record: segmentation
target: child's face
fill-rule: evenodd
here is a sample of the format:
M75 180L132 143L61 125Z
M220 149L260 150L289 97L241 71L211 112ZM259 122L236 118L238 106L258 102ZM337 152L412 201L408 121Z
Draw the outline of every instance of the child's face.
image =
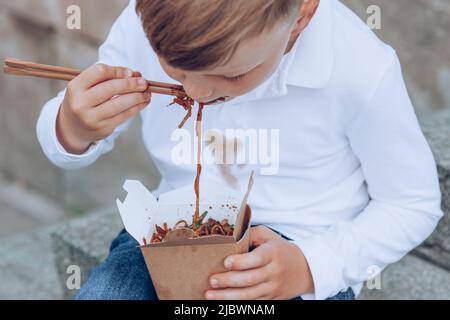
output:
M282 21L271 30L265 32L247 41L238 47L237 51L227 64L222 66L202 71L186 71L172 67L165 62L164 59L160 59L160 63L167 74L173 79L182 83L188 95L198 102L207 103L224 97L228 100L246 93L254 89L271 76L278 66L283 56L286 52L293 37L296 33L296 24Z

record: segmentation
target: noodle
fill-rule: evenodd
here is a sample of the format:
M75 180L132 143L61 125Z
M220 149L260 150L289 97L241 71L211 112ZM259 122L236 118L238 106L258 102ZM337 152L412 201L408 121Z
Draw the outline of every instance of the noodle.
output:
M200 216L200 179L202 171L201 157L202 151L202 121L204 104L199 104L197 119L195 130L197 139L197 172L194 187L196 198L195 212L193 216L193 220L190 226L185 220L181 220L176 223L173 229L169 228L165 222L162 228L156 224L156 232L152 235L150 243L153 244L163 242L168 232L180 229L190 229L194 231L196 237L215 235L232 236L234 231L234 225L230 225L227 219L225 219L220 222L210 218L205 222L203 222L209 212L206 211ZM177 104L183 107L188 113L178 127L181 129L192 115L192 109L194 102L190 97L178 97L169 105ZM147 244L146 238L143 244Z
M209 212L205 211L200 217L196 224L195 222L189 226L187 225L186 221L182 220L176 223L173 229L167 227L166 222L162 228L156 224L156 232L152 236L150 243L152 244L159 243L163 242L166 236L170 231L182 229L190 229L194 231L195 237L199 237L215 235L229 236L233 236L234 229L234 225L230 225L228 220L224 219L220 222L214 219L210 218L205 222L203 222ZM144 239L144 244L147 244L146 239Z

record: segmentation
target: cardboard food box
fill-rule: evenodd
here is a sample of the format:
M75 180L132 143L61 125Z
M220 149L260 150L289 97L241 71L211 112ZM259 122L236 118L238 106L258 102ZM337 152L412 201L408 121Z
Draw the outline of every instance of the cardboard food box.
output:
M209 277L213 274L227 271L223 265L224 259L230 255L249 252L249 232L251 216L251 208L246 204L253 184L253 174L249 180L247 191L242 194L219 183L212 181L202 182L200 186L200 213L208 212L205 221L209 218L217 220L228 219L230 225L234 225L234 231L233 236L212 235L193 239L193 231L186 229L173 230L167 234L164 242L156 244L147 244L155 231L155 224L161 226L166 222L169 228L173 228L178 221L185 220L190 224L195 210L195 198L192 185L162 194L158 199L151 193L138 181L126 181L124 187L128 194L123 203L117 199L119 211L126 230L138 241L159 299L164 300L203 300L205 292L209 289Z

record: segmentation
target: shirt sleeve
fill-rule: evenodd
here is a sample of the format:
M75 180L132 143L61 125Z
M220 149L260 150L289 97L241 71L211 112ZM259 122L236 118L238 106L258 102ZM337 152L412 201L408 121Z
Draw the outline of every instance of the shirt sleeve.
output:
M59 142L56 133L56 121L65 93L65 89L54 98L47 102L44 106L38 119L36 131L39 143L48 159L55 165L65 169L76 169L88 166L95 162L100 156L112 150L114 146L114 141L120 134L128 129L131 124L133 119L129 120L117 128L112 135L105 139L97 142L90 147L88 151L81 155L69 154ZM132 0L128 6L114 23L107 39L99 49L99 56L98 63L108 64L114 66L122 66L129 67L126 49L126 26L131 14L134 14L134 0Z
M347 130L347 135L354 154L358 157L366 181L370 199L368 206L352 221L339 223L330 227L325 233L294 242L303 252L310 266L315 287L315 294L305 295L305 299L325 299L367 280L376 266L380 270L397 261L421 243L432 233L443 214L441 207L441 196L435 160L420 128L404 83L398 57L394 54L392 61L368 105L360 110L355 120Z

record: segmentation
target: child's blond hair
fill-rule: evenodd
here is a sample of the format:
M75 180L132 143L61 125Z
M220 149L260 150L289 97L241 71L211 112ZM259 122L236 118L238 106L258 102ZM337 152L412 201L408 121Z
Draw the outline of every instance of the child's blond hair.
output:
M140 16L144 30L155 52L171 66L185 70L197 71L225 64L233 55L240 44L245 40L273 27L281 20L291 21L295 17L304 0L137 0L136 11Z

